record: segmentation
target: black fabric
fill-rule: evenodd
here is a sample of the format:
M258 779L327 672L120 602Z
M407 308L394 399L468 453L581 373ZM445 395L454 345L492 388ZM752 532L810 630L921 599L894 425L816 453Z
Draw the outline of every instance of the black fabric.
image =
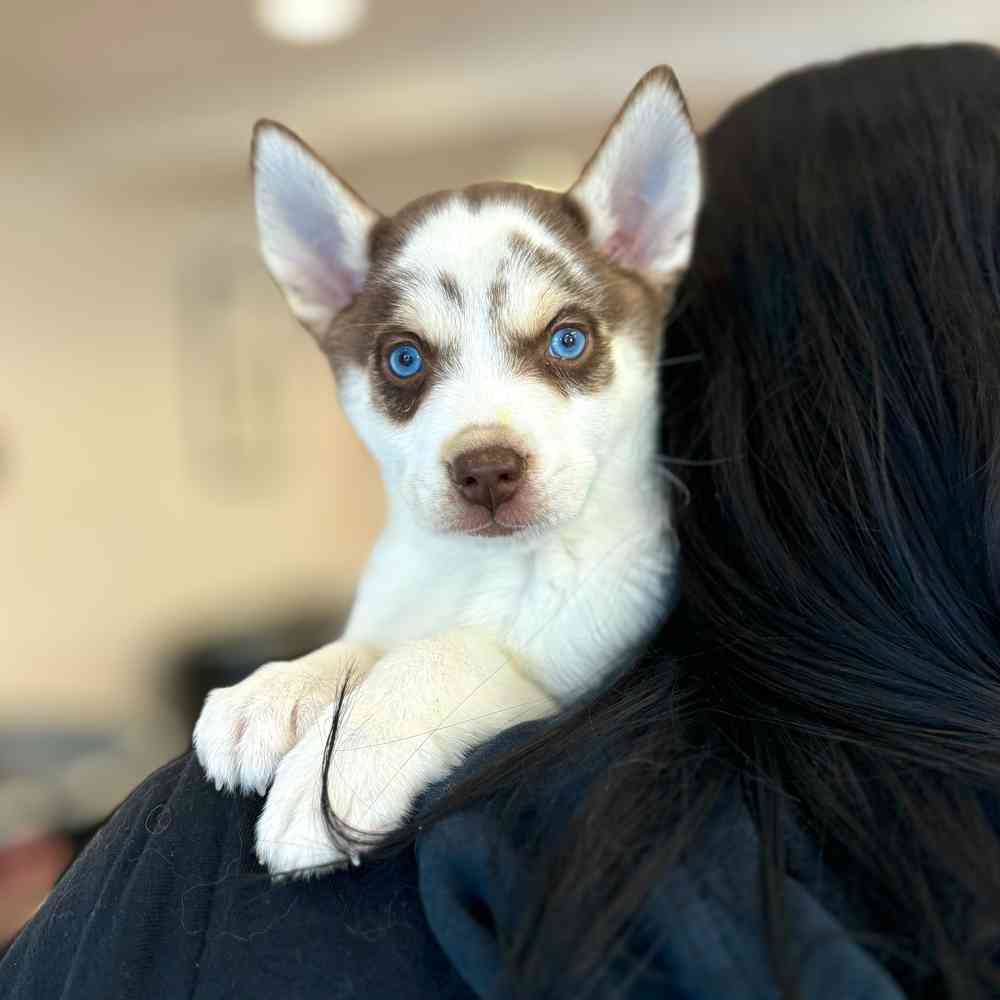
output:
M717 807L696 855L654 889L629 944L628 988L620 995L630 1000L775 1000L782 994L771 972L762 918L758 836L735 780ZM531 790L519 789L517 807L503 797L449 818L424 832L417 845L421 895L428 920L444 950L480 997L499 1000L510 996L503 983L499 941L510 939L524 909L520 900L529 893L533 872L523 861L523 842L536 834L531 817L544 802L543 816L569 815L576 806L585 776L583 766L575 772L555 769ZM846 895L814 844L790 819L785 836L791 874L783 886L788 908L788 954L798 968L802 1000L902 1000L902 994L890 975L849 936L834 914L851 915ZM511 746L547 722L536 722L509 730L471 756L468 765L506 744ZM601 770L611 763L598 754ZM512 813L529 819L511 823Z
M263 800L222 796L207 782L197 762L188 755L158 771L139 787L91 842L0 962L0 997L21 1000L146 1000L150 998L319 1000L439 997L446 1000L474 997L442 952L422 915L414 854L309 882L271 884L253 857L253 828Z
M271 884L252 856L253 830L262 799L222 796L207 783L196 761L188 755L155 773L128 799L86 849L0 963L0 998L80 1000L87 998L279 998L283 1000L426 998L504 998L499 941L509 937L518 919L518 899L533 878L492 803L453 817L424 833L415 852L311 881ZM626 994L632 1000L777 999L778 991L769 972L759 916L756 833L736 793L722 805L703 848L710 877L694 879L685 868L657 887L641 922L645 943L656 942L654 959ZM804 860L786 888L807 1000L899 1000L900 995L888 975L847 936L821 900L837 895L817 857L799 843L794 849ZM578 791L580 775L560 774L530 794L563 797L569 809ZM518 739L516 730L498 739Z

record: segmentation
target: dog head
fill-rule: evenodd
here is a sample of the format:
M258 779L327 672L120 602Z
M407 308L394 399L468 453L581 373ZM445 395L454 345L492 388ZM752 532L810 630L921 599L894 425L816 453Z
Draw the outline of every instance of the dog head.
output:
M256 207L262 256L298 320L314 335L333 365L343 408L380 465L392 505L402 504L426 530L477 536L534 535L575 519L612 456L626 450L638 424L655 422L656 366L669 295L689 262L702 185L698 144L673 72L661 66L647 73L635 88L576 183L564 194L504 182L429 195L387 218L377 214L292 133L270 121L257 124L253 150Z

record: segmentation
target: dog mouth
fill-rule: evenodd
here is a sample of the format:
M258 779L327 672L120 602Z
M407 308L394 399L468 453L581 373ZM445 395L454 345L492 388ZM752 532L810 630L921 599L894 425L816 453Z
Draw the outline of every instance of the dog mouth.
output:
M516 534L525 529L525 525L508 526L492 519L479 528L469 528L465 529L465 533L473 536L493 538L507 537Z
M450 530L455 533L477 538L506 538L522 533L535 526L533 519L525 515L529 512L518 510L507 510L508 504L503 504L494 511L481 507L463 510L449 525Z

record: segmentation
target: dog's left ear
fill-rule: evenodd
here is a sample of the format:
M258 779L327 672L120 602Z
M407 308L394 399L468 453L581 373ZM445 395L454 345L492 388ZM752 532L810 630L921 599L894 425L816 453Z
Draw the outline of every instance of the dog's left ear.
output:
M596 247L622 266L639 271L658 284L665 284L687 267L691 257L696 221L702 198L702 174L698 142L676 77L669 67L659 66L646 73L631 92L603 141L568 194L583 208L590 224L591 238Z
M260 248L269 271L281 289L295 317L312 333L321 340L338 313L349 305L364 284L369 266L369 234L379 216L302 141L286 127L266 120L258 122L254 132L252 156L256 213Z

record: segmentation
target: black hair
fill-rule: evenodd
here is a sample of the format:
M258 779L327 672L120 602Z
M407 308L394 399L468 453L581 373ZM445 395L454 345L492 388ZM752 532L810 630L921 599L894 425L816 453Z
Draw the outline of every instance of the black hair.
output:
M700 355L700 365L663 365L663 457L686 490L676 516L683 563L681 603L631 670L453 784L387 845L403 844L421 826L481 798L497 802L498 823L524 823L518 789L551 779L565 760L593 775L572 815L544 815L537 795L524 860L536 875L520 926L503 945L510 992L518 996L613 996L648 957L634 946L634 921L654 885L693 849L725 790L739 787L755 821L761 846L762 900L775 975L788 996L796 994L795 964L786 953L782 878L789 866L784 832L790 817L816 841L847 887L849 929L886 964L911 997L979 998L1000 991L1000 373L1000 56L986 47L967 45L882 52L788 75L732 108L705 137L708 194L693 261L667 329L667 355Z

